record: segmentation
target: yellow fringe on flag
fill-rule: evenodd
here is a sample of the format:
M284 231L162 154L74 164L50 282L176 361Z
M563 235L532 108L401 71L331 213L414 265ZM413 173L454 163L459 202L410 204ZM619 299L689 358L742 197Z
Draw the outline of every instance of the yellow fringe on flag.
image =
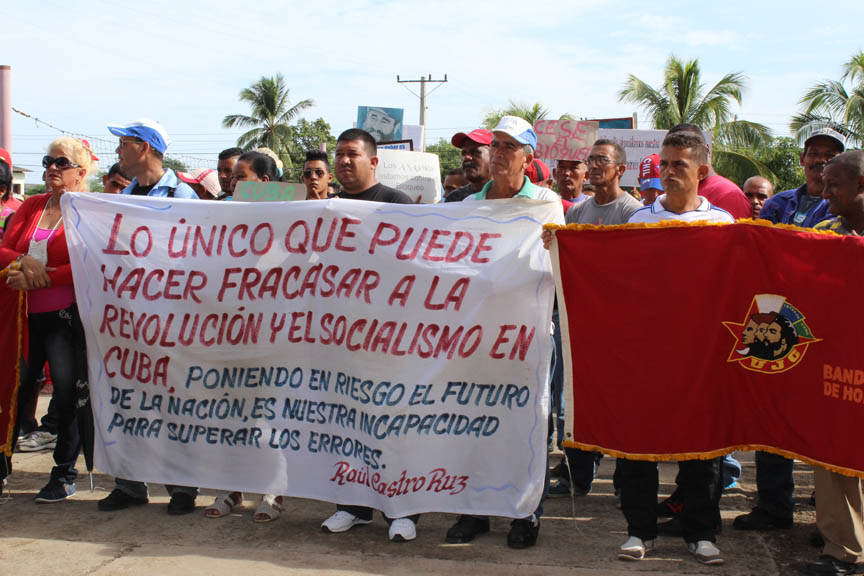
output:
M666 220L656 223L633 223L614 225L575 224L560 225L556 224L544 224L542 229L551 231L564 230L584 231L588 230L605 231L610 231L626 229L677 228L684 228L718 226L728 226L730 223L707 222L703 221L687 222L676 220ZM803 228L787 224L776 224L764 219L739 219L734 224L758 226L798 232L814 233L832 236L841 236L835 232L830 230L819 230L811 228Z
M787 458L800 460L812 466L817 466L842 475L851 477L864 478L864 471L859 471L829 464L789 451L769 446L757 444L742 444L707 452L666 454L636 454L568 440L564 440L563 446L567 448L575 448L587 451L598 452L614 457L632 460L660 462L691 460L704 460L716 458L737 451L759 451L773 453Z
M12 443L17 416L17 402L20 385L20 379L21 359L23 352L23 335L24 301L25 295L24 291L19 291L16 317L17 341L17 351L15 365L15 383L9 406L10 415L9 424L6 437L8 440L5 446L4 454L8 457L12 457ZM20 263L16 262L12 262L8 267L0 271L0 279L5 278L10 270L20 269Z

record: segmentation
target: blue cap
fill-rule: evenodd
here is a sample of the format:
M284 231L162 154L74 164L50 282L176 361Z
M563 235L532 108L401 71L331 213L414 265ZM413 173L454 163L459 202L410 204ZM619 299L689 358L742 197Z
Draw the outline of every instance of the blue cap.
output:
M146 118L141 118L123 126L117 125L109 125L108 130L114 135L120 137L125 136L138 138L149 144L155 150L163 155L171 141L163 127L156 121Z
M521 144L530 146L536 151L537 140L537 136L531 124L522 118L514 116L503 116L492 132L502 132L509 135Z

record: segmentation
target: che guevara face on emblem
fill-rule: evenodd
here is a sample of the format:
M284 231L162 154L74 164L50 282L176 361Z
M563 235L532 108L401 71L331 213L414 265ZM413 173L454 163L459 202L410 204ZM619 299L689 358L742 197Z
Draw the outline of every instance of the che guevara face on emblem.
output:
M740 363L742 367L752 370L769 373L784 372L799 363L810 343L820 341L814 337L806 323L803 314L781 295L761 294L754 297L743 323L723 322L724 326L736 337L736 342L727 361Z

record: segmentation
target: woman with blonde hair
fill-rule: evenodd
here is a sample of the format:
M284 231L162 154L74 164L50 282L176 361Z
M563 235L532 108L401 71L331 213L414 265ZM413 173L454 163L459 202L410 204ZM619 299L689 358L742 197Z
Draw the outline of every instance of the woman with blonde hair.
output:
M75 467L80 445L76 416L78 380L86 381L86 354L83 331L76 304L70 263L59 199L67 191L88 191L89 177L95 169L91 149L79 140L64 136L52 142L42 162L45 172L46 193L28 197L18 209L0 244L0 268L7 268L6 283L10 289L25 292L29 340L29 352L21 372L19 398L30 398L46 359L51 371L59 420L57 441L54 451L55 464L49 481L34 499L41 503L59 502L74 494L77 471ZM11 461L0 467L0 477L5 478L11 470ZM16 330L16 318L3 318L8 325L3 329ZM12 441L18 437L17 422Z

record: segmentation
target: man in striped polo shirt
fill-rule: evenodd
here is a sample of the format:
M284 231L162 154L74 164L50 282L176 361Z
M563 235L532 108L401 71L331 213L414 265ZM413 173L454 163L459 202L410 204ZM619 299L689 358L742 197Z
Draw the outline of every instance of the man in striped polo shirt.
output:
M698 195L699 182L709 173L707 146L701 135L688 132L668 133L662 144L659 167L661 182L665 193L657 198L652 205L636 210L629 219L629 223L655 223L670 220L693 222L734 223L734 218L726 211L711 205L707 199ZM679 486L684 507L680 515L684 538L689 549L701 563L710 565L723 564L723 558L715 543L716 524L719 517L719 498L722 488L720 478L720 457L708 460L680 461ZM629 538L619 549L618 558L624 560L640 560L653 548L657 532L657 504L658 474L656 462L619 459L622 510L627 520Z

